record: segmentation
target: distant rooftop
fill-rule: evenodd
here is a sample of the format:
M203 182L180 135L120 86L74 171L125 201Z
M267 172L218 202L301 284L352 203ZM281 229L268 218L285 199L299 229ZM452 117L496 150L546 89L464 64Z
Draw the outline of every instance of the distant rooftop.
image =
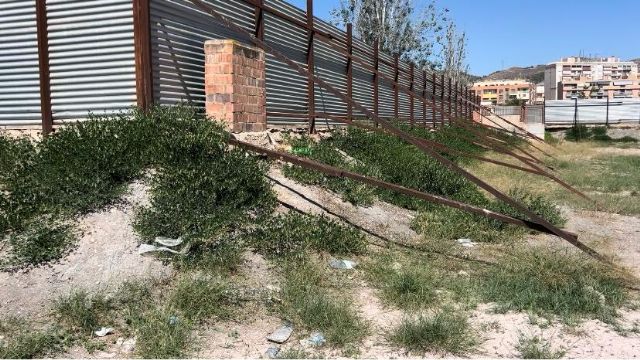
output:
M572 56L570 57L562 58L558 61L549 64L564 63L626 63L628 62L621 61L620 58L614 56L604 57L590 57ZM630 60L628 63L632 63Z

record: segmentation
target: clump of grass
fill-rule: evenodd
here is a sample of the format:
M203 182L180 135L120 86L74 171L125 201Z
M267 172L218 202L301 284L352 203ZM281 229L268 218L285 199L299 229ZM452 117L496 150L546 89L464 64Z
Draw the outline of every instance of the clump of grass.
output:
M391 342L408 350L417 353L423 353L428 351L452 353L453 354L461 354L466 352L473 348L477 342L471 330L466 317L462 314L456 314L452 309L441 310L430 316L422 315L414 319L406 318L402 322L397 328L393 329L390 335Z
M380 288L384 301L405 310L413 310L433 307L449 300L467 302L472 301L471 284L468 277L458 276L455 268L451 269L435 266L433 260L427 262L422 259L404 258L396 258L385 254L377 257L375 261L365 264L364 268L368 276L369 283L374 286Z
M5 359L14 359L41 358L53 356L63 351L72 343L67 333L58 328L53 328L41 330L35 330L28 325L24 320L16 318L0 319L0 335L4 336L0 343L0 358Z
M211 318L224 319L228 318L231 314L231 309L235 302L232 295L232 290L228 284L220 279L216 279L208 277L195 277L189 276L181 279L173 290L170 301L173 307L178 310L189 319L195 321L200 321Z
M59 298L54 304L54 313L58 322L70 331L74 333L80 333L81 336L91 336L92 332L97 330L108 322L112 322L112 316L114 308L113 303L109 300L101 293L91 294L84 290L79 290L66 297Z
M157 307L146 312L133 323L136 336L136 353L143 358L181 358L187 356L187 352L195 340L192 334L192 325L188 319L184 317L180 317L176 312L169 308L165 307Z
M606 322L613 322L617 314L617 309L627 301L627 294L623 287L623 281L605 267L594 261L572 254L565 250L553 251L538 248L531 250L517 251L512 255L502 259L499 266L489 268L481 279L479 291L484 300L497 303L500 310L528 311L539 314L550 313L557 315L567 322L573 321L585 317L594 317Z
M529 337L521 336L518 344L516 348L520 353L521 358L526 359L558 359L563 357L566 352L562 350L552 351L549 342L537 336Z
M584 125L574 125L574 126L565 131L565 139L571 141L582 141L586 140L591 139L592 135L591 129Z
M262 223L251 235L251 243L257 251L268 256L277 257L281 256L290 257L303 257L307 250L325 251L335 255L359 254L364 253L367 244L364 235L357 229L343 225L322 215L318 216L306 215L291 211L285 214L275 216Z
M292 263L286 266L284 272L286 276L282 289L283 297L282 311L285 317L293 320L310 331L318 330L322 331L329 344L336 346L352 345L360 341L367 333L366 323L360 319L355 311L351 306L351 300L343 294L331 294L327 288L321 286L324 278L323 272L308 261Z
M565 139L571 141L579 142L580 141L587 141L591 140L596 141L610 143L614 143L619 142L621 143L638 142L638 139L628 136L622 138L616 139L611 138L607 133L607 126L597 126L590 128L585 125L577 125L565 131Z

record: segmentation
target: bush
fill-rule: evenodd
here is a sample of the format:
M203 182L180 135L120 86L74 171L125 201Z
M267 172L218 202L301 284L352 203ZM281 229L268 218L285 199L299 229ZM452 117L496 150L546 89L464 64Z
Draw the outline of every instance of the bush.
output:
M484 197L474 185L459 175L450 171L415 147L393 136L351 128L345 131L338 131L330 138L321 140L318 144L308 143L311 150L309 157L327 164L340 167L369 176L425 192L474 203L483 202ZM374 194L382 200L411 209L424 208L430 206L423 201L388 190L364 186L360 189L345 179L337 179L309 170L303 170L307 177L299 175L302 170L291 171L297 167L285 168L285 175L301 182L322 185L341 194L345 200L353 201L355 194ZM348 161L343 154L349 156Z
M237 301L232 298L231 290L228 284L220 280L206 277L199 277L195 278L185 277L178 282L171 295L171 302L172 306L183 314L189 319L195 321L201 321L215 317L219 319L225 319L229 317L232 305Z
M563 357L566 352L561 350L557 351L552 351L549 343L543 339L537 336L535 336L528 338L521 336L518 344L516 348L520 353L522 359L558 359Z
M4 261L3 268L18 268L28 264L38 264L58 259L68 252L72 246L74 241L74 229L68 224L60 221L56 221L46 216L42 219L32 220L25 228L22 232L13 233L8 237L8 242L11 247L10 256Z
M36 227L37 234L30 233L28 228L44 215L62 223L74 216L99 209L115 202L125 190L128 183L150 168L158 171L152 190L152 207L142 211L137 220L137 229L146 240L159 236L181 236L207 249L219 234L224 234L255 216L270 213L274 205L274 197L264 176L266 167L256 159L239 150L230 149L226 143L228 135L219 124L207 119L194 108L183 106L169 108L158 107L147 113L136 111L116 116L92 117L87 121L68 125L35 145L24 139L0 138L0 222L1 233L13 232L19 237L32 236L21 245L30 256L19 256L24 262L36 264L60 257L71 241L70 232L54 226L50 230L61 234L45 248L45 255L31 256L44 250L29 247L42 247L47 225Z
M592 133L590 129L585 125L574 125L574 126L565 131L565 139L571 141L582 141L590 139L592 137Z
M20 319L14 318L0 320L0 359L16 359L39 358L51 357L63 351L72 342L68 334L58 328L50 328L43 330L37 330L33 328Z
M326 251L334 255L359 254L364 252L367 244L364 235L356 229L342 225L324 216L316 216L304 215L294 212L289 212L283 215L277 215L260 225L251 235L251 243L257 251L265 255L274 257L283 256L291 257L302 257L308 248L318 251Z

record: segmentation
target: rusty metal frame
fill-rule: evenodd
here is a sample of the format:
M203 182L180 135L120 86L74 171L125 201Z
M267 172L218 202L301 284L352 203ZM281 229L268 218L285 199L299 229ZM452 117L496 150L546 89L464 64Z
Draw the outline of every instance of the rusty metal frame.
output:
M48 28L48 23L46 5L46 1L36 1L36 22L37 40L38 54L39 76L39 82L40 104L42 128L42 132L45 137L53 131L53 120L51 98L50 78L49 55Z

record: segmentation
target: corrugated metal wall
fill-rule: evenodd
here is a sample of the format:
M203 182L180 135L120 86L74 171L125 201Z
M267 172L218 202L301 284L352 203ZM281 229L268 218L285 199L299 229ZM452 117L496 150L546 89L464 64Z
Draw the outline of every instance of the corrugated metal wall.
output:
M77 120L86 118L89 112L100 114L122 111L136 104L135 69L132 0L47 0L47 15L48 21L52 108L54 124Z
M640 124L640 100L636 99L618 99L609 101L608 121L607 120L607 99L579 99L577 102L577 115L576 112L576 104L575 100L558 100L546 101L544 112L546 125L565 125L569 126L574 123L574 113L577 124L603 124L607 123L612 124Z
M196 8L192 3L186 0L151 0L151 29L154 100L157 104L168 105L184 102L189 102L204 107L204 41L212 39L221 39L230 38L247 42L241 35L231 32L221 25L215 22L212 17ZM206 2L214 6L220 13L233 19L235 23L249 30L253 30L253 19L254 9L241 1L228 0L218 1L210 0Z
M41 124L40 105L38 53L36 23L35 0L0 0L0 126L14 126L37 125Z
M100 114L122 111L136 104L135 59L132 0L47 0L52 109L55 124L86 118L89 112ZM204 102L204 44L205 40L230 38L249 43L249 39L227 29L187 0L150 0L151 52L155 103L165 105L187 102L202 106ZM35 0L0 0L0 116L0 124L40 124ZM307 78L267 54L266 76L268 123L273 124L306 124L308 111ZM302 66L306 66L307 31L287 21L265 12L265 41ZM315 73L346 95L346 57L319 39L315 39ZM243 0L206 0L219 12L250 32L254 30L254 7ZM373 111L373 73L353 61L353 98ZM315 86L315 112L344 116L348 105L325 89ZM390 81L379 78L379 110L382 117L394 117L394 91ZM264 0L266 5L302 22L306 22L306 13L282 0ZM333 41L334 46L344 47L346 33L317 18L316 27L343 42ZM354 54L371 67L374 63L372 57L373 49L354 38ZM410 96L400 91L398 116L405 119L410 117ZM390 78L394 78L393 57L381 53L380 71ZM400 62L400 84L409 88L408 64ZM422 72L416 71L414 77L414 92L422 95ZM422 121L422 103L414 100L414 119ZM301 116L273 116L274 113L295 113ZM427 76L427 94L431 95L431 77ZM363 115L355 108L353 114L356 118ZM427 117L431 119L433 111L427 110ZM326 123L320 118L318 125Z

